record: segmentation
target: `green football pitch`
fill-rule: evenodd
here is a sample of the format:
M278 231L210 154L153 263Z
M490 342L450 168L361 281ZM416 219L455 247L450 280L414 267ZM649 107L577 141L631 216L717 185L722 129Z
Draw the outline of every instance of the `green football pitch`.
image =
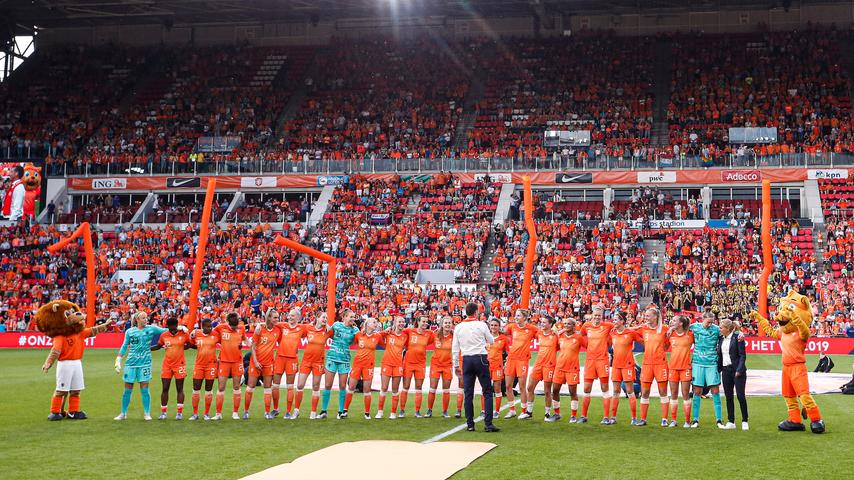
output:
M112 370L114 351L88 350L84 362L87 387L82 396L82 408L89 414L89 421L46 421L55 372L44 375L39 370L47 351L0 350L0 462L3 479L64 478L171 478L239 478L339 442L376 439L422 441L461 425L460 419L416 419L409 415L404 419L363 420L361 394L354 396L351 419L309 421L306 415L295 421L263 420L263 397L256 392L251 420L211 422L142 421L139 392L135 391L128 421L115 423L122 388L120 377ZM782 398L749 398L750 431L722 431L714 427L711 401L704 399L700 429L663 429L657 425L660 416L657 399L651 402L649 427L641 428L628 426L628 401L621 401L618 426L600 427L601 402L595 398L591 405L592 424L543 423L542 397L538 398L534 420L496 420L502 431L497 434L458 432L442 441L487 441L498 446L452 478L458 479L587 478L687 478L691 476L766 478L849 478L854 468L854 397L835 394L816 396L828 427L824 436L803 432L778 432L775 425L786 416ZM779 369L779 356L754 355L748 359L751 369ZM158 413L160 386L156 377L151 389L154 416ZM413 459L412 469L426 468L437 459ZM853 357L834 358L840 371L847 371ZM383 458L364 459L371 468L381 468ZM231 398L227 391L224 409L230 412ZM308 411L309 395L305 397L302 411ZM174 418L174 391L169 416ZM155 353L156 372L162 354ZM187 386L187 406L190 410L190 390ZM816 358L810 357L807 365L815 365ZM337 395L333 395L332 406L337 405Z

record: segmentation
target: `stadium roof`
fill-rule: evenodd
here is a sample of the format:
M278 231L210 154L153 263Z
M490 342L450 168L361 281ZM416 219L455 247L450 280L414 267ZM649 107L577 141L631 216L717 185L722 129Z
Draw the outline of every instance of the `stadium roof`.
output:
M466 17L471 16L494 17L549 13L564 14L620 13L625 14L670 10L713 11L730 7L748 7L771 8L810 3L848 3L823 0L555 0L0 0L0 18L7 19L7 26L72 27L99 25L162 23L168 25L211 23L231 23L268 21L319 21L344 18L403 16L407 17L428 16Z

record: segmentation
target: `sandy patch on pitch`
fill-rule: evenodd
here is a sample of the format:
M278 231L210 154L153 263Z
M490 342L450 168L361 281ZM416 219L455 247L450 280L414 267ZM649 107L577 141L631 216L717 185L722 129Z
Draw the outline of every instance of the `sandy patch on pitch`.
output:
M343 478L350 480L368 479L373 480L399 480L403 478L410 480L444 480L461 470L496 446L490 443L472 442L441 442L426 444L404 441L360 441L339 443L300 457L289 463L279 465L245 477L241 480L273 480L297 478L301 480ZM414 467L416 459L422 460L421 466ZM378 461L382 461L382 468L374 468Z

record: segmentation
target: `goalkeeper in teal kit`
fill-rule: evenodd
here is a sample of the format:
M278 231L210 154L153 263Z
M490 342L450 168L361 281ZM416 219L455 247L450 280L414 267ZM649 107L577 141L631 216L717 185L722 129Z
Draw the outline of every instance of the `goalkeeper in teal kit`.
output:
M148 315L143 312L137 312L133 317L134 325L126 330L124 340L115 362L116 373L123 373L124 389L121 404L121 412L114 420L126 420L134 383L139 383L145 420L151 420L150 411L150 395L148 384L151 378L152 368L151 346L153 340L169 329L148 324ZM127 360L123 370L122 368L122 359L127 353ZM186 332L186 327L180 325L178 329Z
M694 389L692 403L692 417L691 428L697 428L699 424L699 416L703 387L709 387L713 400L716 420L718 425L722 427L722 409L719 388L721 377L718 368L718 359L717 344L721 335L719 327L713 323L716 315L710 311L703 314L701 323L692 323L690 328L694 335L694 349L692 357L692 382Z
M341 313L342 321L328 324L327 329L332 335L331 347L326 356L325 368L326 372L325 389L323 393L321 411L317 418L326 418L328 406L336 372L339 380L339 407L337 419L347 418L348 412L344 409L349 374L351 370L351 360L350 347L359 330L355 325L355 313L348 309L344 309Z

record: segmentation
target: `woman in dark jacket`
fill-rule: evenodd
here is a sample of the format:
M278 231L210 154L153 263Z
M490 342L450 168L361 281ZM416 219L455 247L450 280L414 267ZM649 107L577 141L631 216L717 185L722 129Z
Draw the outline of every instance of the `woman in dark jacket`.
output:
M739 333L739 325L731 320L723 319L720 323L721 336L718 341L718 365L720 370L726 400L728 421L725 425L720 427L724 429L735 429L735 411L733 395L734 391L740 406L742 421L742 430L748 430L748 410L745 392L747 375L746 362L746 342L744 336Z

